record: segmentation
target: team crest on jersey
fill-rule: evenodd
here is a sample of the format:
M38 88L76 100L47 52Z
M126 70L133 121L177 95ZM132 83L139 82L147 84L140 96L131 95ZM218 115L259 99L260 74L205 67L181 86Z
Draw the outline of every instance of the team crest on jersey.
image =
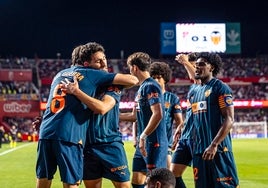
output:
M209 90L206 90L205 93L205 97L208 97L211 93L212 92L210 88Z
M170 107L170 103L169 102L165 102L165 108L169 108Z

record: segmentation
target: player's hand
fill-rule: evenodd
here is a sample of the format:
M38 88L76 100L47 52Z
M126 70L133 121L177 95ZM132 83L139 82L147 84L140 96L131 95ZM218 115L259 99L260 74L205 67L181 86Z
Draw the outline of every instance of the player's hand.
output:
M74 94L74 96L79 89L79 88L78 82L76 76L73 77L74 82L70 82L66 77L65 80L62 80L60 86L61 90L66 93L70 94Z
M140 139L139 142L139 147L141 154L145 157L147 157L146 146L145 148L146 143L146 139Z
M184 63L188 61L188 55L184 54L178 54L175 58L176 61L183 65L186 64Z
M179 139L176 139L175 141L174 139L171 147L171 150L174 150L178 147L179 143Z
M217 146L211 144L209 147L207 147L202 156L203 160L213 160L217 151Z

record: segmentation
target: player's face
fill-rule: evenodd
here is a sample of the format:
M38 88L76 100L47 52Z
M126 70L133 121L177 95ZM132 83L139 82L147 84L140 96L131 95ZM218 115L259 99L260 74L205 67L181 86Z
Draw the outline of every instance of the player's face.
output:
M196 66L195 79L199 79L204 80L212 75L213 68L211 64L207 62L207 60L203 58L199 58L199 60L198 58L195 64Z
M160 75L152 75L151 77L158 82L162 89L165 85L165 82L162 76Z
M102 52L98 52L94 53L91 57L91 60L89 66L90 67L95 69L108 71L107 60L105 54Z

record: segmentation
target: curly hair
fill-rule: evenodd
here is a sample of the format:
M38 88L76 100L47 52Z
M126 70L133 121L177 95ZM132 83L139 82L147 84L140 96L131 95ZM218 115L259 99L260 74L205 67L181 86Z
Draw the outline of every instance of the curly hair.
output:
M105 50L104 48L101 44L94 42L90 42L82 46L80 50L79 57L80 57L82 62L88 61L92 61L91 60L92 53L93 54L97 52L103 52L104 54Z
M222 67L222 61L221 57L217 53L201 52L202 53L198 53L196 59L203 58L207 60L207 62L211 64L214 68L212 74L213 72L213 76L216 76L220 71Z
M164 62L153 62L150 67L150 70L149 70L151 77L157 75L162 76L163 80L164 78L165 83L168 83L169 82L171 78L172 72L168 64Z

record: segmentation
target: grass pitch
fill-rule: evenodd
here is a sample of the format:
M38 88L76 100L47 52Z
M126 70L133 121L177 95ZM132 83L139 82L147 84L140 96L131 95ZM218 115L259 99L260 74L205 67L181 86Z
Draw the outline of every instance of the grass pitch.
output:
M37 142L25 142L23 143L18 143L17 147L12 149L9 148L9 144L3 144L0 150L0 184L1 188L31 188L35 187L35 163ZM268 139L233 139L233 148L239 176L241 188L246 188L255 187L268 188ZM192 169L188 167L183 177L188 188L193 188L194 186L193 182ZM134 148L131 142L125 142L125 146L127 153L130 169L132 165L132 159ZM52 184L52 188L57 188L62 187L58 173L56 173ZM112 188L113 186L109 180L103 179L103 188ZM79 187L84 188L83 184Z

